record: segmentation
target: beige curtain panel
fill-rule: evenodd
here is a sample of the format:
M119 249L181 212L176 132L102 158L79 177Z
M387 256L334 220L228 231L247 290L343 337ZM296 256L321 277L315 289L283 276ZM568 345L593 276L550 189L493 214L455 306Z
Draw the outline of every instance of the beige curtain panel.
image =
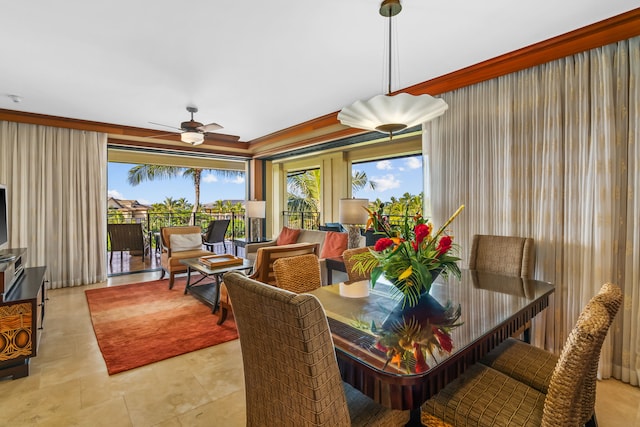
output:
M442 223L461 203L466 205L465 211L451 227L463 249L463 264L467 263L473 234L490 234L532 237L536 243L536 278L553 282L556 286L553 305L534 324L533 342L558 353L584 305L607 280L620 285L624 292L624 304L617 316L602 350L600 372L602 378L612 376L637 387L640 374L640 38L633 38L442 95L450 107L446 114L424 126L423 149L427 186L435 223Z
M106 280L106 169L107 165L106 146L107 134L0 121L0 181L8 186L10 194L10 247L27 247L27 266L45 265L47 269L48 288L57 288L95 283Z

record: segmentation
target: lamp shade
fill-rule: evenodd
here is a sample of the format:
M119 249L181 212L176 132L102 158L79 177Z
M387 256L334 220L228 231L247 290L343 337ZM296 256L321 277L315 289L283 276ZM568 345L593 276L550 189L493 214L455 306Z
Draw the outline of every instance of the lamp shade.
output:
M366 224L368 217L368 212L363 208L368 208L369 203L369 199L353 198L339 199L339 222L343 224L354 225Z
M181 133L181 141L187 143L194 145L198 145L202 144L204 140L204 136L203 134L199 132L194 132L189 131Z
M250 218L266 218L266 201L251 200L246 202L246 216Z

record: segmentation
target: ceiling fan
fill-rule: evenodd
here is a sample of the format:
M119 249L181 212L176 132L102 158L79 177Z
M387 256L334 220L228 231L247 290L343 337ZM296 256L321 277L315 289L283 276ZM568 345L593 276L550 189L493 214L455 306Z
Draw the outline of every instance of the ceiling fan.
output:
M150 122L152 124L168 127L181 131L181 141L195 146L203 143L205 134L213 132L222 129L223 127L216 123L212 123L205 125L199 122L195 121L193 117L194 113L198 112L198 107L188 106L186 108L191 115L191 120L182 122L179 128L158 123Z

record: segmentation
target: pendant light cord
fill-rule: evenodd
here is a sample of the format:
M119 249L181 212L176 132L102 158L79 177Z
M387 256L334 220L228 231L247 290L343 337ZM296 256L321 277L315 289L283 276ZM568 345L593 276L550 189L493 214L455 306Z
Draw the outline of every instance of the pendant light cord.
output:
M389 17L389 36L388 34L389 42L389 48L388 69L388 95L392 94L391 93L392 70L392 16L390 12Z

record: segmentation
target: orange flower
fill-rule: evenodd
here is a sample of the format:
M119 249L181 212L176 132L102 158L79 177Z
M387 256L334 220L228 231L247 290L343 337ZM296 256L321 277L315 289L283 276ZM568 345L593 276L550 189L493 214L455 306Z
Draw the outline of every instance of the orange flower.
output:
M401 359L401 355L399 353L395 353L391 360L391 363L395 363L398 367L400 367L402 358Z

